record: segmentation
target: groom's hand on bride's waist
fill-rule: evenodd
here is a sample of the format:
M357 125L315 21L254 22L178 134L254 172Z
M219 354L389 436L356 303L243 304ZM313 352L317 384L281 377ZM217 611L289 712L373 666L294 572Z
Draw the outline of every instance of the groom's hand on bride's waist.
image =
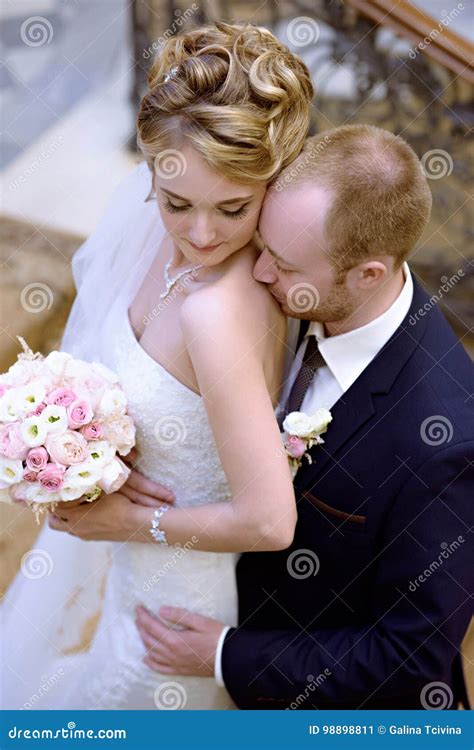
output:
M214 666L216 650L220 635L225 625L221 622L177 607L161 607L156 616L144 607L140 606L136 608L136 624L141 638L146 648L146 655L143 660L150 668L163 674L193 675L201 677L214 677Z

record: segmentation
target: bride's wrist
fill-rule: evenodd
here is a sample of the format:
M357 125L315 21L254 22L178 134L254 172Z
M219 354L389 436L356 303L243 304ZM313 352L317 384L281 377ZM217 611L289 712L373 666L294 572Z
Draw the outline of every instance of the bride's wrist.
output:
M154 508L133 503L127 518L127 531L129 534L129 541L145 542L149 542L151 538L149 531L153 517Z

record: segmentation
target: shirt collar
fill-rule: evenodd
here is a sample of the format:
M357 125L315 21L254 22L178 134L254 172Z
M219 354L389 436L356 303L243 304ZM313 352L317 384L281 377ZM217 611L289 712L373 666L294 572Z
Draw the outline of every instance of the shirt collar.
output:
M309 325L306 336L315 335L319 345L319 349L326 363L339 384L343 392L347 391L389 339L400 325L408 312L412 301L413 293L413 281L408 265L404 262L403 267L405 283L398 297L384 313L365 325L356 329L338 335L327 337L322 323L313 321Z

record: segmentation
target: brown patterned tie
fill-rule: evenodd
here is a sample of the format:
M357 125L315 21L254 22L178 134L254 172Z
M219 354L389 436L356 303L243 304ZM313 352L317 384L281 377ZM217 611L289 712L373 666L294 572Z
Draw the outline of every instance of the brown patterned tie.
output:
M298 411L302 404L304 397L316 371L321 367L326 365L324 358L319 350L318 342L315 335L310 334L301 366L290 392L284 413L284 416L294 411Z

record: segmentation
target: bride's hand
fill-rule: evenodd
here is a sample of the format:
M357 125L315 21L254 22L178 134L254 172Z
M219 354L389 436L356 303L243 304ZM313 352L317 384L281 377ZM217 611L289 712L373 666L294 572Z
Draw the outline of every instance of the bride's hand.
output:
M78 502L64 503L57 507L55 513L49 513L49 526L55 530L67 532L84 540L127 541L131 540L133 536L141 532L146 535L150 520L145 518L144 510L121 492L105 495L94 501L85 503Z

